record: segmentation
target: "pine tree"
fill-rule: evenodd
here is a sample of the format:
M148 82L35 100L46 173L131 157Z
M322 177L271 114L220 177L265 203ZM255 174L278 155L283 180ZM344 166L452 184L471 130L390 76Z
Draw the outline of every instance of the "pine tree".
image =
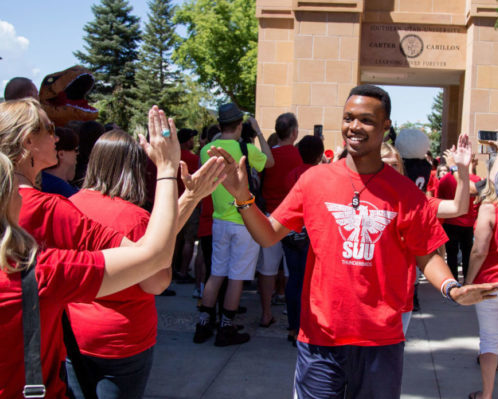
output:
M92 5L92 11L96 19L86 24L84 28L86 34L84 38L86 45L84 46L85 52L78 51L73 54L92 71L96 80L93 96L97 103L100 113L100 118L103 122L112 121L126 129L131 115L130 107L130 90L134 85L138 43L141 35L139 24L139 18L130 14L132 9L127 0L101 0L100 5Z
M183 103L184 93L181 74L171 62L171 55L178 38L175 32L175 25L172 21L175 9L169 0L150 0L149 4L148 22L145 27L142 46L139 52L139 59L135 79L136 85L133 91L134 96L133 125L146 125L148 109L156 103L168 115L176 116L178 107Z
M441 153L441 141L442 127L443 105L443 91L440 91L435 97L432 106L432 112L428 116L430 132L429 136L431 140L431 152L436 156Z

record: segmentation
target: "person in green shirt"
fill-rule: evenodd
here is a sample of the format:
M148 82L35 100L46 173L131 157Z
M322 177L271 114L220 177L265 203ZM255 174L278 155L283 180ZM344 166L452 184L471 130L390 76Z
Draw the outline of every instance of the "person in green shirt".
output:
M216 323L216 303L218 294L224 279L228 276L228 286L223 305L222 317L216 335L215 346L224 346L244 343L250 340L249 333L239 333L233 324L233 320L238 308L244 280L253 280L260 247L252 238L247 230L239 213L233 203L234 197L220 184L212 195L214 211L213 216L213 249L211 274L205 286L200 311L200 319L196 326L194 338L194 343L203 343L213 335ZM242 129L243 114L235 104L230 103L220 106L218 120L221 131L221 137L201 149L201 162L204 163L210 158L206 151L213 146L224 148L237 162L243 156L239 141ZM267 162L267 156L252 144L247 144L248 157L249 165L259 172L263 170Z

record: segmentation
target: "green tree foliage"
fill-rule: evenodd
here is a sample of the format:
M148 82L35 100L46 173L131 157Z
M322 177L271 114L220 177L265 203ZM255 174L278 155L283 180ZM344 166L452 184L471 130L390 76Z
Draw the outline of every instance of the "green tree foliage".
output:
M127 0L101 0L100 5L93 5L92 9L95 19L85 25L84 30L87 34L83 37L86 43L84 47L85 51L77 51L73 54L93 72L96 82L93 97L99 106L100 118L103 122L112 121L126 129L131 115L130 109L131 89L134 85L135 75L135 66L140 38L139 18L130 14L132 9Z
M145 32L142 38L143 42L140 50L135 79L136 85L133 90L134 96L133 103L134 107L132 120L134 125L147 125L147 113L151 106L156 104L169 115L174 115L179 106L184 103L185 92L183 85L181 73L171 64L171 55L175 44L178 40L173 21L173 17L175 8L169 0L153 0L148 3L149 7L148 22L145 27Z
M432 153L436 156L441 153L441 141L442 127L443 105L443 91L440 91L435 97L433 101L432 108L432 112L427 116L429 121L429 137L431 140L431 145L430 149Z
M181 66L191 69L199 78L199 82L209 88L216 90L218 94L222 94L238 105L241 109L254 112L257 63L257 47L258 25L255 15L255 0L187 0L177 11L174 21L185 25L187 30L187 37L181 41L174 54L174 58Z
M176 108L174 112L176 127L186 127L198 130L199 134L201 132L203 127L216 123L217 111L209 109L209 106L216 103L216 100L211 92L190 77L185 75L183 79L185 92L184 102L181 106Z

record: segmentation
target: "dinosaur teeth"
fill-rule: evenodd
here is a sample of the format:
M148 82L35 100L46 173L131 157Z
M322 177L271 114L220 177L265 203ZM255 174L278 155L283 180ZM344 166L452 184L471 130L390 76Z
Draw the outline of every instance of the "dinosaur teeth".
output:
M73 104L66 103L65 105L69 107L75 108L85 112L95 113L99 112L95 109L93 109L81 107Z

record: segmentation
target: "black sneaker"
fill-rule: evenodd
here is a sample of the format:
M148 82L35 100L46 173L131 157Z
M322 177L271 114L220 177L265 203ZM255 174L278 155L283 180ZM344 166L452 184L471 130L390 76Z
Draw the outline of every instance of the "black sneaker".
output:
M226 326L218 328L218 329L214 345L221 347L232 345L236 345L241 344L248 342L250 338L249 334L245 333L238 333L236 326Z
M211 324L210 323L206 324L202 324L198 323L196 325L196 330L194 335L193 342L198 344L206 342L213 334L213 328Z

